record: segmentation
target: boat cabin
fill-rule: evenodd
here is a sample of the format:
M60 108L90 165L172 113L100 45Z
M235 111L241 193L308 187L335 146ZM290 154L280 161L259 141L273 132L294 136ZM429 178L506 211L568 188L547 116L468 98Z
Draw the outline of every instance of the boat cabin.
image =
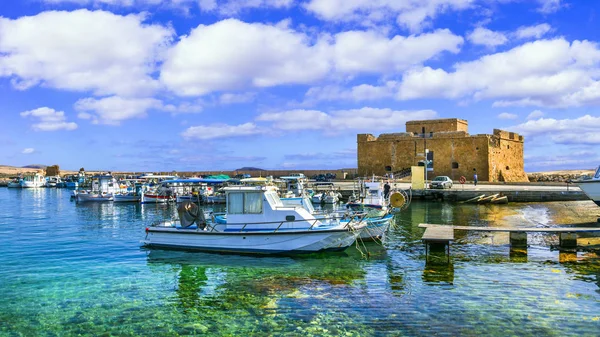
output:
M226 230L239 230L245 226L247 230L252 230L253 226L260 230L289 229L305 229L319 223L312 214L300 205L284 205L277 193L277 188L273 186L236 186L225 188L227 208L226 207L227 221Z
M92 177L92 192L109 193L118 193L120 190L120 186L117 181L112 175L108 175L104 174L105 175L97 175Z

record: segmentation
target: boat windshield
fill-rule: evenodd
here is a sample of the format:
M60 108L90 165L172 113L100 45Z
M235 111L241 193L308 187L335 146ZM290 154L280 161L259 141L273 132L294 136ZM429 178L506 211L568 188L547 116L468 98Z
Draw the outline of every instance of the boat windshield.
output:
M597 169L597 170L595 174L594 178L600 178L600 165Z

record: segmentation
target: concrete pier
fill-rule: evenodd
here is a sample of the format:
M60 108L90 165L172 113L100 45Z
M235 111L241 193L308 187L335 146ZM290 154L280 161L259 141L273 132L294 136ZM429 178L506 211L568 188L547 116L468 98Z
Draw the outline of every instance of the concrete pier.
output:
M537 183L507 184L487 184L475 186L471 184L460 185L457 181L451 189L436 189L414 190L411 191L413 198L420 199L456 202L465 201L484 194L488 196L495 194L507 197L509 202L539 202L562 201L573 201L590 200L578 187L564 184L552 185ZM344 198L351 196L353 191L353 182L335 182L335 188L341 192ZM406 182L391 182L392 188L397 188L405 190L410 189L411 184Z

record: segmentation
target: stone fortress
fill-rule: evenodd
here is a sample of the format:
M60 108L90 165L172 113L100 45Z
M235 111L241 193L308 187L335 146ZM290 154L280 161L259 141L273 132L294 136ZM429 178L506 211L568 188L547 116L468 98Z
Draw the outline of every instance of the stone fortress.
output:
M487 134L468 135L468 122L458 118L415 121L407 121L405 133L382 134L378 137L368 134L357 134L358 150L358 172L359 176L381 175L393 173L398 174L409 172L411 166L424 166L428 160L428 180L440 175L448 176L458 184L459 177L463 176L468 180L473 180L473 175L477 172L479 181L502 182L525 182L529 181L524 170L524 137L515 133L494 129L493 135Z

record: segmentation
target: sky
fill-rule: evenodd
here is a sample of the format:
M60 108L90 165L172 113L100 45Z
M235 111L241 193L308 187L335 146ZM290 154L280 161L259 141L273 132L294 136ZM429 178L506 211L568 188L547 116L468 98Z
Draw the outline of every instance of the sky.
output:
M440 118L459 118L468 120L470 134L491 134L496 127L525 135L525 171L530 172L564 169L591 169L600 164L600 37L600 0L113 0L0 0L0 165L58 164L64 169L147 171L183 171L232 170L246 166L268 169L333 169L357 167L356 134L405 132L405 121Z

